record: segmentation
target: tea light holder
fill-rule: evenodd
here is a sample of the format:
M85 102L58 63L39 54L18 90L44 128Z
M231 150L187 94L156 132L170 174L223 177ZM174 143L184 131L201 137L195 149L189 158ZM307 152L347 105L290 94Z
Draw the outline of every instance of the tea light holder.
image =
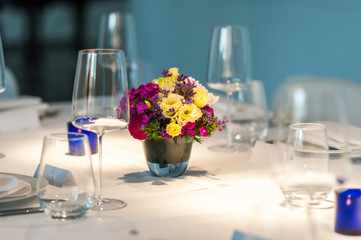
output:
M85 130L78 128L75 126L70 122L67 123L68 131L69 132L82 133L87 135L88 137L89 142L92 154L94 154L98 152L98 142L97 135L93 132ZM74 149L76 149L76 146L73 146Z
M342 234L357 236L361 236L361 189L337 189L336 192L337 201L336 204L336 211L335 232Z

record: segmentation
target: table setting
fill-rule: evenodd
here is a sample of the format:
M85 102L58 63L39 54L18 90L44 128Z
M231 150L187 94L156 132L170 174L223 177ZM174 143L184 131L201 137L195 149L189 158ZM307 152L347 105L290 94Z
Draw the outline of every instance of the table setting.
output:
M215 26L212 32L208 73L205 84L176 66L162 69L157 77L131 88L129 83L125 52L118 49L84 49L78 51L72 101L42 104L41 99L31 97L13 102L1 102L6 110L0 110L9 122L14 121L7 109L16 110L24 114L27 107L33 107L36 124L27 128L4 129L0 134L0 235L5 239L143 239L147 240L164 239L251 239L256 240L279 239L357 239L361 234L361 213L358 209L361 196L357 177L359 168L356 153L360 142L357 134L361 128L349 125L344 117L345 108L337 84L321 81L287 81L279 88L272 111L268 110L262 81L252 79L248 30L243 26ZM224 91L225 96L218 96L209 89ZM0 73L0 87L7 85Z

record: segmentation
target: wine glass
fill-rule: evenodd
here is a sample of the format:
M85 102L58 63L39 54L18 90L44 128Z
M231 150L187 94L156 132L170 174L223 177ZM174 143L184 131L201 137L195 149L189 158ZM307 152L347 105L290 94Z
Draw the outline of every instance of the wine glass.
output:
M287 79L276 92L274 102L274 117L273 122L275 134L275 156L270 156L273 166L274 174L284 196L284 201L280 204L286 207L304 209L306 213L312 239L318 234L318 229L314 228L316 220L312 215L314 209L328 209L334 207L334 202L328 199L329 194L332 189L344 183L347 169L349 164L349 158L345 126L347 122L345 111L346 107L344 101L342 90L344 82L315 76L301 75ZM317 126L322 125L326 127L327 135L326 137L322 126L317 131L310 129L306 135L305 131L294 129L295 124L305 124L305 126ZM298 130L297 140L295 135ZM327 136L327 145L325 140Z
M101 16L99 28L98 47L99 48L116 49L120 49L124 51L126 62L128 78L128 85L130 90L133 87L137 87L138 83L137 43L136 38L135 23L133 15L131 13L127 13L115 11L116 12L105 13Z
M341 92L342 82L338 82L326 79L305 76L289 78L278 90L274 102L274 123L276 131L275 142L279 148L278 163L282 165L282 170L287 170L284 165L287 164L287 150L284 146L289 140L288 134L290 125L296 123L306 123L321 124L326 125L329 149L329 163L330 169L329 173L335 181L341 183L344 181L345 173L342 166L347 166L348 160L346 134L346 120L345 107ZM314 181L314 185L322 185L320 182ZM281 171L279 177L285 172Z
M264 141L268 131L268 121L271 115L267 108L266 97L262 81L256 80L252 80L248 85L248 87L238 92L238 98L234 99L232 114L231 119L233 139L235 143L242 144L246 147L250 148L254 145L256 141Z
M211 41L209 56L207 79L207 85L211 88L225 92L227 96L227 120L231 121L232 94L246 87L251 78L251 57L250 46L247 28L242 26L216 26L213 30ZM231 125L230 121L227 125L227 144L223 145L212 146L210 149L217 151L234 152L232 151L244 150L243 147L233 144L232 137Z
M0 93L4 92L5 90L5 64L3 50L1 38L1 35L0 37ZM0 154L0 158L6 157L5 156L5 154L1 153Z
M0 38L0 93L5 91L5 64L3 50L1 38L1 35Z
M103 198L102 193L102 140L104 133L127 128L129 121L129 102L125 61L123 50L101 49L89 49L79 51L73 94L72 107L72 122L76 127L96 133L98 137L99 170L97 176L97 188L95 202L92 208L101 211L118 209L126 206L126 202L116 199ZM119 107L121 98L124 108Z

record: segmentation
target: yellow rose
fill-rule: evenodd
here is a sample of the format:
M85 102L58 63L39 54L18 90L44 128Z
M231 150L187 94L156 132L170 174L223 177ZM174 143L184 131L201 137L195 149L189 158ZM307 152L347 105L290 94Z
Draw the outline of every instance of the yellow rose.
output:
M205 90L201 88L198 87L194 89L195 93L194 97L193 95L194 104L195 104L200 108L202 108L208 104L210 99L209 100L208 92Z
M163 110L162 113L166 118L172 118L176 116L178 111L183 105L182 103L183 97L177 94L170 93L167 98L163 98L160 104L161 109Z
M179 135L180 135L182 127L177 124L173 122L171 122L171 123L167 125L166 129L167 133L173 137L175 137Z
M177 78L179 74L179 69L177 68L171 68L168 70L170 74L171 72L172 74L172 76Z
M177 121L179 125L183 127L185 125L189 122L194 122L201 117L202 117L202 113L200 109L194 104L192 104L188 105L188 104L181 107L178 112L178 117Z

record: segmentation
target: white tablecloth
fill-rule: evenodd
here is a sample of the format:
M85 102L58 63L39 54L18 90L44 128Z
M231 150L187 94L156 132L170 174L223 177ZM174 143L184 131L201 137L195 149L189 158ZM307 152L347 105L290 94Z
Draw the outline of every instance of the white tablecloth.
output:
M251 152L241 153L222 153L209 151L208 147L226 138L220 133L202 144L194 143L189 168L183 176L176 178L161 178L152 176L146 166L141 143L130 136L126 130L106 134L104 138L103 183L103 193L105 197L118 198L127 202L127 207L116 211L104 212L89 211L86 218L78 220L60 221L52 220L43 213L0 217L0 239L27 239L31 240L56 239L144 239L148 240L183 239L229 239L243 239L235 237L242 233L269 239L311 239L310 227L306 210L285 208L280 205L283 197L267 165L253 160ZM47 134L66 131L66 122L70 120L70 104L56 104L51 107L60 110L58 116L43 118L40 129L23 132L0 134L0 151L7 156L0 159L0 171L28 175L32 176L40 159L43 136ZM314 239L350 239L334 232L334 209L312 210L312 226Z

